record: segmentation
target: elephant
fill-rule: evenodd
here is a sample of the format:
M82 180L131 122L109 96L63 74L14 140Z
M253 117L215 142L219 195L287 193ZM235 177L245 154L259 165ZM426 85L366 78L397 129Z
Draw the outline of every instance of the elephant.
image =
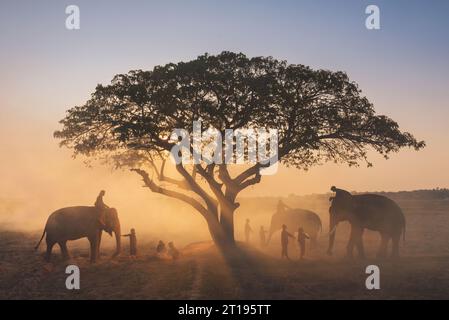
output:
M302 227L306 233L308 233L311 239L311 246L316 248L318 235L322 229L322 225L320 217L315 213L311 211L297 208L298 209L288 209L284 212L280 213L274 213L271 219L271 223L268 240L267 242L269 242L272 236L276 231L280 230L283 224L287 225L287 226L291 232L297 231L299 227Z
M35 248L38 248L43 238L46 234L47 249L45 259L49 263L53 246L58 242L64 259L68 259L69 255L66 244L68 240L74 240L87 237L90 243L90 262L95 263L99 253L102 231L104 230L112 236L112 232L115 232L116 242L116 250L113 256L117 256L121 250L121 233L119 220L117 210L113 208L109 208L105 209L104 226L102 227L98 220L98 208L89 206L78 206L59 209L51 214L48 219L41 238Z
M336 228L339 222L344 221L348 221L351 226L351 232L346 254L348 258L353 258L353 247L356 245L359 257L363 259L365 255L362 236L365 228L367 229L380 232L381 238L381 243L377 256L380 258L386 257L388 244L390 239L392 240L392 257L399 257L399 241L402 234L405 241L405 227L406 223L404 215L400 207L392 200L384 196L373 194L362 194L360 195L351 195L348 197L337 197L333 198L329 211L330 219L329 230L329 240L328 255L332 255L333 246L335 240Z

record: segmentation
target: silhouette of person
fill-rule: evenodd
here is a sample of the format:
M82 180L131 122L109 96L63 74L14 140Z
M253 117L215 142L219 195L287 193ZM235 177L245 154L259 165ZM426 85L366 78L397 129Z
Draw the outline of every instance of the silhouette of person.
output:
M130 234L122 235L124 237L129 237L130 239L130 256L132 257L136 257L137 253L137 242L136 233L134 228L133 227L130 231Z
M103 190L102 189L97 197L94 205L97 210L97 220L100 225L101 228L106 229L105 216L105 210L109 208L105 203L104 204L103 198L105 195L105 191ZM109 232L111 231L106 230Z
M285 213L287 209L291 209L290 207L285 204L282 200L279 200L277 206L277 213L281 213L279 214Z
M245 237L246 243L249 243L250 239L250 235L253 231L250 225L250 220L248 219L246 219L245 230Z
M179 250L176 248L175 247L173 242L169 242L168 245L168 253L172 258L173 260L177 260L179 258L180 254Z
M260 226L259 234L260 238L260 246L262 247L266 246L267 242L266 244L266 235L267 231L265 231L263 226Z
M305 248L306 240L311 238L305 233L303 228L301 227L299 227L298 232L298 237L297 239L300 250L300 259L302 260L306 252L306 246Z
M294 239L295 237L287 231L287 227L284 223L282 226L281 239L281 243L282 249L281 254L281 258L285 258L290 259L288 255L288 241L289 237L293 238Z
M341 189L337 188L334 186L332 186L331 189L332 192L335 192L335 196L330 198L329 200L332 200L336 198L340 198L346 200L352 199L352 195L348 191Z
M103 190L102 189L97 197L94 206L95 204L95 207L103 209L110 208L104 203L103 198L105 195L105 191Z
M156 252L159 254L165 253L167 249L166 248L165 244L161 239L158 243L157 247L156 248Z

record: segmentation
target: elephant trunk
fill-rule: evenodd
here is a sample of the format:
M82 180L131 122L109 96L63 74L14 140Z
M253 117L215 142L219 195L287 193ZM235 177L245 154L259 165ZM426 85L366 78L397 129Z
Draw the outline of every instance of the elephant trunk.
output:
M114 231L116 239L116 250L114 254L114 256L116 256L120 254L121 250L121 230L120 223L118 220L114 229Z

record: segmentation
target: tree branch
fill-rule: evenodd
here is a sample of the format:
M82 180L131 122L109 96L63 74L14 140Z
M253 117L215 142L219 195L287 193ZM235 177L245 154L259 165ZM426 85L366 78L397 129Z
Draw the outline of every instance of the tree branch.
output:
M261 180L261 176L258 170L257 173L251 178L246 180L239 185L239 191L240 191L252 185L258 184Z
M183 176L190 187L190 189L201 197L205 202L209 210L213 212L214 214L218 212L217 211L218 202L215 200L205 191L203 189L193 178L185 169L182 165L183 164L177 164L176 167L177 171Z
M162 194L170 197L175 198L189 204L202 214L205 218L209 219L209 211L204 207L196 200L193 198L179 192L174 191L163 188L155 184L149 177L148 173L141 169L131 169L129 170L135 172L141 176L144 182L146 187L147 187L152 191L156 193Z
M218 183L212 175L205 169L200 165L196 165L198 173L207 181L212 191L215 195L222 206L226 206L230 208L235 208L235 205L232 200L224 194L222 190L222 186L223 184Z

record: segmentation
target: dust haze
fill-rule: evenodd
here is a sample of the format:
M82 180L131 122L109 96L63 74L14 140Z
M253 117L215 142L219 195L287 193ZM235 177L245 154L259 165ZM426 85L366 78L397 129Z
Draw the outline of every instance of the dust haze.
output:
M86 239L68 242L76 263L83 269L85 288L79 298L144 298L153 299L216 298L294 299L309 298L438 298L447 297L448 277L439 271L449 268L449 236L449 197L446 190L434 190L406 193L387 193L386 196L396 201L403 210L407 223L406 241L400 245L402 258L398 263L373 260L380 242L379 233L365 231L364 240L368 261L349 264L342 262L350 230L349 223L341 223L337 230L334 257L326 257L330 194L325 193L305 196L285 195L282 199L288 206L312 210L320 216L324 227L315 251L308 250L304 263L297 263L298 251L295 241L290 241L289 250L293 262L280 261L280 232L275 233L266 249L259 246L258 229L263 225L267 231L280 196L255 196L244 192L238 199L240 205L235 214L235 238L241 245L244 240L244 223L249 218L253 231L249 247L254 262L240 262L231 268L223 258L193 243L210 243L211 238L205 220L193 209L174 199L157 195L144 187L141 178L127 171L115 171L99 165L87 168L81 159L72 159L69 151L60 148L49 138L53 132L49 129L41 130L30 124L24 128L23 136L14 135L15 131L7 126L1 128L4 137L14 137L4 140L8 153L2 153L0 211L0 239L5 246L0 253L3 285L14 289L1 291L2 298L73 298L64 288L64 272L59 250L54 249L55 267L49 274L44 268L43 249L36 254L31 250L38 240L48 217L53 211L66 206L93 205L99 190L106 190L105 203L118 209L123 234L132 228L136 229L140 257L137 261L127 260L129 241L123 239L122 257L117 261L104 257L98 268L92 268L88 262L89 245ZM176 264L151 258L158 240L171 241L185 254ZM369 263L381 264L383 275L383 290L377 293L368 292L364 287L364 267ZM114 238L104 235L102 245L103 255L109 255L114 246ZM41 266L37 283L31 282L28 278L22 279L24 274L32 275L37 266ZM277 195L276 184L271 184L273 178L269 177L260 183ZM115 287L109 280L119 278ZM22 146L31 139L32 143Z

